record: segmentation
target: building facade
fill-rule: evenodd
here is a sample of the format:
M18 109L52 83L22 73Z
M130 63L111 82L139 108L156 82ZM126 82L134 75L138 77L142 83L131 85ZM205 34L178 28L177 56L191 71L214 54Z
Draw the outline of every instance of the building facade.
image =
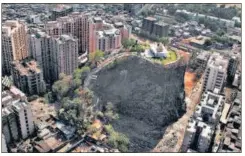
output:
M33 58L39 62L40 66L42 69L44 78L46 83L51 84L58 79L58 77L60 73L64 73L68 75L72 74L74 71L78 66L78 39L74 39L74 38L68 35L61 35L56 37L52 37L43 32L39 30L39 31L36 32L29 35L29 38L30 52Z
M206 91L210 90L212 91L216 88L222 91L222 90L224 86L225 81L226 83L227 72L228 64L228 60L219 54L217 53L215 53L211 55L207 64L206 71L205 69L204 81L203 90Z
M104 51L106 52L111 51L113 50L121 47L121 39L120 30L116 29L110 29L112 30L97 31L96 40L97 45L96 48L98 50Z
M152 17L148 17L143 19L142 29L143 31L148 33L150 34L154 33L153 32L154 25L157 20L157 19Z
M53 54L54 62L53 67L54 67L52 72L54 73L54 78L57 80L59 76L60 73L65 73L63 74L69 75L73 74L74 70L78 67L78 40L73 38L73 37L66 35L61 35L60 38L53 39Z
M68 16L57 18L56 21L50 21L46 23L45 27L47 34L53 37L58 37L63 34L70 35L71 35L78 39L78 47L79 53L82 53L87 51L91 51L90 47L89 45L93 43L90 43L90 31L94 30L90 28L89 18L88 15L76 12L73 13L69 14Z
M12 61L25 59L28 55L27 39L26 34L26 28L24 24L18 21L7 21L3 24L2 29L2 66L3 74L10 74L11 70L11 63Z
M160 38L163 37L167 37L168 36L169 26L168 24L162 22L159 22L155 23L153 27L153 31L152 34Z
M23 61L14 61L12 64L12 70L11 70L13 78L14 85L18 87L16 88L20 88L20 90L29 95L38 94L44 93L46 89L46 85L43 78L43 73L39 67L36 61L32 60L31 61L25 60L21 60Z
M229 60L228 68L227 73L227 78L228 82L231 82L232 83L234 79L237 69L239 62L237 57L236 56L232 56Z

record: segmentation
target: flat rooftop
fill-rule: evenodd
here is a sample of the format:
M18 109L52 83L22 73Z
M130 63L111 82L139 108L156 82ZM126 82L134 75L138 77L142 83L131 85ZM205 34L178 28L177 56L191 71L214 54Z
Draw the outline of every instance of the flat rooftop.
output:
M212 67L217 68L220 70L225 71L227 70L229 62L228 60L218 53L213 53L210 58L208 62L208 65Z
M151 21L156 21L156 18L152 17L147 17L144 19Z
M14 61L13 63L15 70L19 71L20 75L26 75L26 76L38 73L42 72L41 71L36 61L32 60L30 61Z

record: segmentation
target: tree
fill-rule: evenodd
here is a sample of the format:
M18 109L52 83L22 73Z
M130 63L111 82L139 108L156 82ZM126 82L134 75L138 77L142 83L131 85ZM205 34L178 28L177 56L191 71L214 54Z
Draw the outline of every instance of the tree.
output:
M205 40L205 41L204 45L207 46L207 47L212 45L212 41L209 39Z
M163 38L160 38L160 42L164 44L164 46L165 46L169 44L169 38L165 37L161 37Z
M137 43L136 42L134 39L124 39L122 42L123 47L125 48L129 48Z
M93 63L95 63L99 61L104 55L104 52L99 50L96 50L96 51L89 54L89 61Z
M112 126L111 125L107 125L105 126L105 130L109 135L109 137L107 142L111 147L119 149L122 152L127 152L128 150L129 140L126 135L125 135L121 133L116 132Z
M235 27L241 28L241 23L236 21L235 22Z

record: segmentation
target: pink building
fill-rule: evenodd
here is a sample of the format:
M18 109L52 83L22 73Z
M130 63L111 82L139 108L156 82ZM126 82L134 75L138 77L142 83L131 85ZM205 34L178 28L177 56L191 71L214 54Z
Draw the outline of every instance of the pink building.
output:
M47 23L46 22L45 28L48 34L48 35L58 37L63 34L71 35L78 39L78 48L80 53L84 52L89 50L90 38L90 32L89 34L90 29L89 25L89 20L88 15L81 13L75 12L73 13L72 13L67 16L61 17L56 19L58 20L54 21L51 21Z

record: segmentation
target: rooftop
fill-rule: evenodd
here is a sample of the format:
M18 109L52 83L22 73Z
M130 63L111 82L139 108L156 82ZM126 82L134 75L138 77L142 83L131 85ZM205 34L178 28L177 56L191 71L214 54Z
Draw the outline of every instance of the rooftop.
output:
M155 25L164 26L168 26L168 24L161 21L156 23L155 24Z
M100 17L94 17L94 21L97 22L102 22L102 18Z
M38 73L42 72L41 71L36 61L32 60L31 61L25 60L20 61L22 62L18 61L14 61L13 63L15 70L16 70L21 74L19 75L23 75L27 76L32 75Z
M152 21L156 21L156 18L152 17L147 17L144 19Z
M15 33L16 28L20 27L22 25L19 21L15 20L8 20L10 21L5 21L7 22L3 23L2 30L2 34L4 34L8 36L10 36L14 31Z
M213 53L210 58L208 62L208 66L215 68L217 68L222 71L225 72L226 72L228 65L229 61L221 55L218 53Z

